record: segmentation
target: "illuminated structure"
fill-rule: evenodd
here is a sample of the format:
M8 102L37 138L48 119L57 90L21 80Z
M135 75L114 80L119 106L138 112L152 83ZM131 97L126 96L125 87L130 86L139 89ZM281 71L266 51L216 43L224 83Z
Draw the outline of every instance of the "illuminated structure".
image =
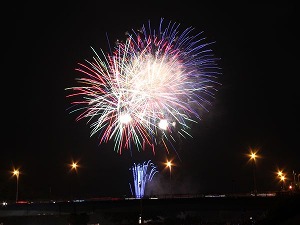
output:
M135 164L129 169L132 170L133 179L134 187L134 192L135 198L142 198L144 197L145 189L147 182L151 181L154 175L158 172L155 165L154 165L151 160L147 161L142 164ZM129 182L130 188L131 186Z

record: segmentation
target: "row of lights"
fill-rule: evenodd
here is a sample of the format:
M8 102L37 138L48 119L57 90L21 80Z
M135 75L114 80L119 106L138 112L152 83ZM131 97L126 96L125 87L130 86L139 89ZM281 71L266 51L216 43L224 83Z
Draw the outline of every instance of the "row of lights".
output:
M254 192L255 196L257 195L256 178L256 159L260 157L257 153L259 151L255 151L251 149L250 148L250 153L248 155L250 159L248 160L252 161L253 171L253 180ZM277 175L279 179L282 183L282 189L283 191L285 189L284 184L285 186L285 181L287 178L286 179L286 174L284 174L282 170L278 170L277 173ZM294 180L294 186L296 183L295 176L296 174L293 170ZM289 187L290 190L294 188L293 187L291 184ZM298 174L298 184L299 182L299 178L300 174Z
M279 179L282 183L282 188L284 191L285 187L285 180L287 179L286 176L285 172L284 174L282 170L278 170L277 175ZM288 188L290 189L288 190L293 190L291 189L295 188L295 186L299 185L300 185L299 179L300 175L299 173L298 176L298 181L296 184L296 173L293 171L294 182L291 184L290 184ZM293 185L295 185L294 188Z
M21 175L20 169L13 169L13 171L11 172L14 177L15 175L16 179L16 203L18 202L19 186L19 179L20 173ZM78 162L73 162L69 165L71 169L71 170L75 170L77 173L77 169L79 166Z
M255 196L257 195L256 176L256 159L260 157L257 153L257 151L250 150L250 152L248 155L250 159L251 162L252 160L253 172L253 180L254 192ZM16 196L16 202L18 202L18 198L19 180L20 170L18 169L14 169L12 172L13 176L16 176L17 185ZM280 170L277 172L278 178L282 181L283 187L282 187L284 190L284 183L286 179L286 175L281 171ZM170 182L171 180L171 173L173 164L172 161L167 160L166 164L165 162L166 168L169 168ZM69 165L71 169L71 170L75 170L77 173L77 169L79 168L79 166L78 162L74 162L74 161ZM299 181L299 176L300 174L298 174L298 179ZM288 187L291 188L292 188L292 186ZM171 185L170 188L171 190Z
M19 182L20 170L18 169L14 169L13 168L12 175L16 177L16 203L18 202L19 186ZM79 168L79 166L78 162L74 162L74 161L69 165L71 169L71 170L75 170L77 173L77 169ZM175 164L172 164L172 161L167 161L165 164L167 168L168 166L170 173L170 181L171 179L171 167Z

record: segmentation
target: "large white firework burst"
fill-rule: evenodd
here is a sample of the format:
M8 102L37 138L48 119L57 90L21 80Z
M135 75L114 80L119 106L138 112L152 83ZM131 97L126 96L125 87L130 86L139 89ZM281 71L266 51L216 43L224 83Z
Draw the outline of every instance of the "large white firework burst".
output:
M218 60L209 47L212 43L205 41L205 37L201 37L202 33L192 34L194 29L190 27L179 33L179 24L170 22L163 29L163 19L161 19L158 31L152 30L149 21L147 29L144 25L140 30L132 30L132 34L128 34L125 42L117 42L112 52L108 54L103 53L99 55L93 50L95 55L91 61L87 60L83 63L79 63L78 69L84 76L76 80L80 85L66 89L74 92L66 96L76 99L71 102L74 106L70 112L80 112L77 118L79 120L86 118L91 128L91 136L99 132L100 143L115 140L115 150L121 154L123 149L130 149L134 146L139 150L150 146L155 154L155 146L161 142L168 152L168 143L172 143L177 135L184 137L191 136L189 124L198 122L201 118L201 112L211 103L218 84L217 79L220 73L220 69L217 64Z

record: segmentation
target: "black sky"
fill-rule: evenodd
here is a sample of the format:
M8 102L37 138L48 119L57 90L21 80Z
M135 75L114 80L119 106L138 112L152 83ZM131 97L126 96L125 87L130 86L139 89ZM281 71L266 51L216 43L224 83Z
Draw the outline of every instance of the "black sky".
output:
M212 47L216 56L221 59L222 74L219 78L221 85L209 112L203 115L203 120L192 128L194 139L185 139L179 149L181 160L175 159L176 166L172 172L173 189L177 193L210 193L247 192L252 191L252 168L246 156L249 148L259 149L259 153L262 157L257 162L257 185L259 191L277 190L279 186L274 174L278 168L282 168L291 175L292 171L300 173L299 155L299 95L298 80L299 48L297 32L299 11L294 3L237 5L197 4L186 1L179 3L162 3L158 0L151 3L120 3L113 1L104 4L100 1L75 3L71 2L55 3L50 1L39 3L24 3L8 8L10 16L2 19L4 23L2 33L4 37L3 46L2 77L2 148L0 160L0 198L14 199L15 180L10 178L9 172L13 167L20 168L20 198L47 198L50 194L54 197L69 197L71 185L80 184L75 190L83 196L111 196L130 195L129 184L130 177L129 168L135 162L151 159L160 171L150 193L164 193L169 173L162 168L167 154L158 151L156 157L150 152L135 153L133 159L127 151L120 155L113 151L113 143L98 145L97 136L90 138L90 128L83 122L75 122L74 116L70 115L67 110L69 103L66 98L65 88L74 85L74 80L78 75L75 70L77 63L93 56L90 46L97 50L108 48L107 33L111 42L125 38L125 32L138 28L150 19L153 27L157 26L161 17L168 21L179 22L182 29L192 26L198 31L203 31L208 40L216 42ZM68 163L79 160L80 167L77 175L68 173Z

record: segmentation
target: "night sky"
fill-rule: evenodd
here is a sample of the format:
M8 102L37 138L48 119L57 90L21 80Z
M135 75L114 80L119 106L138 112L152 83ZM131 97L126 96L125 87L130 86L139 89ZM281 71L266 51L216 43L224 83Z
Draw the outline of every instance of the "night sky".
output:
M283 169L292 180L292 170L300 174L299 145L299 49L299 39L296 35L298 27L296 5L291 3L238 5L237 6L197 4L186 1L179 3L162 3L162 1L131 3L126 4L113 1L104 4L100 1L75 3L74 2L56 3L50 1L38 3L24 3L10 7L8 17L3 19L2 35L4 36L1 69L2 124L0 168L0 199L14 199L16 183L10 172L13 168L19 168L21 172L19 182L20 199L69 198L72 191L83 197L116 196L131 196L129 183L132 178L129 169L133 164L149 160L156 164L159 171L148 190L147 194L161 194L168 193L169 172L163 163L168 159L173 159L172 175L171 179L173 192L179 194L200 193L213 193L250 192L253 188L252 166L247 157L250 148L258 150L259 158L256 164L258 191L272 191L280 189L275 173L278 168ZM179 23L182 30L191 26L198 32L202 31L207 40L216 43L211 46L222 70L222 75L217 79L221 84L209 110L198 124L193 125L191 132L193 138L187 138L177 145L180 159L173 152L167 153L158 147L156 156L150 151L131 153L125 150L121 155L113 151L113 142L99 145L97 135L90 137L90 127L83 121L75 122L75 116L68 113L69 102L65 88L72 86L79 75L75 70L77 63L93 57L92 47L97 51L108 48L107 32L111 44L118 40L124 40L126 31L139 28L150 20L153 28L157 28L161 17L166 20ZM78 173L70 172L69 163L79 161Z

